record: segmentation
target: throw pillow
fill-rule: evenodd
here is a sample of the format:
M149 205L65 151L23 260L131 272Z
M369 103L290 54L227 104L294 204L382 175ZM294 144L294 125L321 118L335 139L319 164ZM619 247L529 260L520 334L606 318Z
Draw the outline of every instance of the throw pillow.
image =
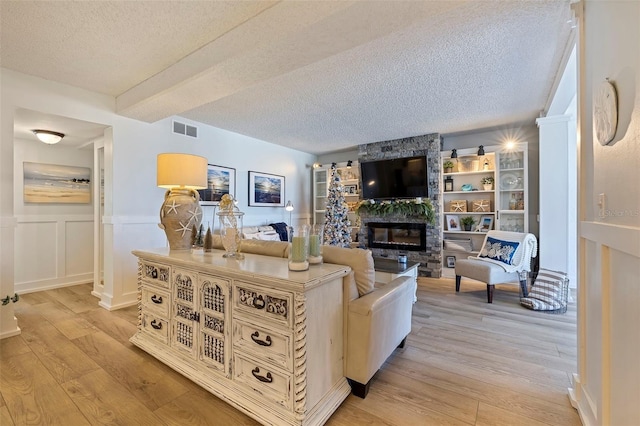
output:
M529 309L538 310L559 310L567 307L568 278L565 273L544 269L540 269L534 283L531 288L527 297L521 299L521 304Z
M513 257L520 244L519 242L507 241L496 239L491 237L487 237L486 241L479 255L482 258L488 258L493 260L502 262L511 266Z

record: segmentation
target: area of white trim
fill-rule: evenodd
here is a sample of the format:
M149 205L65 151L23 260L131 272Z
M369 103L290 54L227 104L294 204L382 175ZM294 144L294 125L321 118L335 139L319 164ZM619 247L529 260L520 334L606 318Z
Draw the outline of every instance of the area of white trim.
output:
M66 222L93 222L94 218L92 214L86 215L34 215L16 216L16 223L43 223Z
M584 221L579 223L579 237L592 241L597 242L612 249L640 258L640 228L610 224L599 222L590 222Z
M17 227L17 222L18 224L16 217L12 216L3 216L5 217L0 217L0 227L3 228L13 228Z
M161 222L159 216L103 216L103 224L110 224L114 225L123 224L157 224Z

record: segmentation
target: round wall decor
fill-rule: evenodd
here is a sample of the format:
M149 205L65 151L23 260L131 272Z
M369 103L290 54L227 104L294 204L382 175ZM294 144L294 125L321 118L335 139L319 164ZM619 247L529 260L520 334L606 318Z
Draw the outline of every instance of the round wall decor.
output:
M612 141L616 132L618 118L617 105L617 97L615 87L607 80L601 84L594 94L593 111L593 118L596 136L601 145L606 145Z

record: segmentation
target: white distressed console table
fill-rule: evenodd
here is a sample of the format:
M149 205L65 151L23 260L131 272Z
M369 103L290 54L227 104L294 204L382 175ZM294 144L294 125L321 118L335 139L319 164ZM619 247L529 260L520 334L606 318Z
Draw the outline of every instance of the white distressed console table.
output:
M134 344L236 408L264 424L277 425L322 425L351 392L343 371L343 301L342 278L351 270L345 266L327 264L315 265L305 272L289 272L286 259L248 254L244 260L224 259L222 250L204 254L170 252L166 249L132 251L138 258L138 280L140 295L138 332L129 340Z

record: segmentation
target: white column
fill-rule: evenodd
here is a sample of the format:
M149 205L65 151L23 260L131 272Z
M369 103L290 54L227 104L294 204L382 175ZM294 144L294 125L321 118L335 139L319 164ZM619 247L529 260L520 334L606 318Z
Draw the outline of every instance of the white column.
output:
M539 241L540 267L568 273L571 287L576 288L576 241L577 215L576 170L575 162L576 154L575 137L576 133L575 120L571 115L560 115L536 119L539 129Z

